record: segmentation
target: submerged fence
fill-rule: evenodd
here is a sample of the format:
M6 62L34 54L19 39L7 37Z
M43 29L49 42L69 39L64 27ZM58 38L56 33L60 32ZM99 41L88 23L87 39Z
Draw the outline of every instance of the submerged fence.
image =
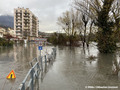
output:
M19 90L34 90L34 86L37 79L39 79L39 75L41 71L42 72L44 68L43 67L44 62L46 65L48 61L49 63L50 61L55 59L56 53L56 48L52 48L52 50L51 54L48 54L43 56L39 56L39 58L34 58L30 63L31 67L23 81L20 85L19 88Z

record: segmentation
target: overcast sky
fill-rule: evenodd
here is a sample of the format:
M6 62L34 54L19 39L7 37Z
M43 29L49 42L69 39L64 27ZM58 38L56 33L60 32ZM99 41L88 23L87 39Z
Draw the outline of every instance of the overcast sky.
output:
M39 18L40 24L39 22L40 31L49 32L56 31L60 29L56 23L57 21L57 19L64 11L69 10L71 2L73 1L71 0L1 0L0 3L0 15L12 15L13 17L14 13L14 8L21 7L28 8Z

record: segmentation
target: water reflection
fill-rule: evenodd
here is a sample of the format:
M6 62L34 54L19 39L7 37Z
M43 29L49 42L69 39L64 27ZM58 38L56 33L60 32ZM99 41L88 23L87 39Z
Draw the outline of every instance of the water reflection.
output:
M36 44L27 44L19 45L21 44L17 44L12 47L4 47L6 48L0 47L0 73L1 78L0 76L0 86L1 84L0 90L3 90L2 88L4 88L4 90L7 90L8 90L8 87L12 89L10 90L17 90L19 85L22 81L26 75L28 71L30 68L29 61L30 61L34 58L39 56L40 54L39 50L38 49L38 45ZM16 75L16 79L14 83L9 82L9 80L6 80L6 77L12 69L14 70ZM43 46L42 54L45 54L45 50L46 52L47 50L48 54L53 46L45 46L44 48Z
M120 53L118 50L116 53L112 54L102 54L98 51L96 46L92 45L91 44L89 49L85 48L84 50L82 47L72 47L58 46L57 49L57 53L55 61L51 62L44 63L43 68L43 72L41 72L38 83L36 87L36 90L82 90L86 90L85 87L86 86L112 86L119 86L120 88L120 80L119 76L120 64ZM13 47L7 48L0 48L0 69L1 67L0 72L1 77L0 80L1 90L4 86L4 90L7 90L7 87L12 87L12 90L17 90L19 85L22 81L24 78L30 67L29 63L28 62L32 60L34 57L38 57L40 53L38 50L38 46L35 44L29 44L25 45L14 45ZM5 79L7 75L11 70L12 69L14 69L16 73L17 79L16 77L15 83L12 83L11 83ZM42 52L42 54L47 54L51 52L51 47L44 47L44 49ZM95 60L88 60L88 57L92 55L96 57ZM116 75L113 75L114 72ZM116 71L119 73L115 73ZM13 84L14 84L14 88L13 85Z
M85 87L86 86L119 86L120 88L120 81L117 75L113 75L112 73L112 69L113 63L115 67L119 67L119 62L120 58L118 58L118 54L117 53L111 54L102 54L98 51L96 46L90 45L90 48L88 49L86 48L84 49L80 47L71 47L73 48L62 46L58 46L57 57L56 55L56 60L53 65L51 69L49 70L44 78L43 82L40 84L41 90L86 90ZM95 60L88 60L88 57L92 55L96 57ZM118 90L120 89L115 89Z
M16 61L20 62L18 61L22 62L26 62L30 61L31 58L38 57L38 53L37 46L34 44L30 44L26 45L27 44L23 45L18 45L14 46L14 57L15 61Z
M35 85L34 83L35 87L34 85L34 90L40 90L39 83L39 76L36 80L35 78Z
M119 50L116 54L116 59L112 62L113 66L112 67L112 74L117 75L119 78L120 76L120 58L119 53L120 55Z
M49 60L48 59L46 63L42 61L41 64L42 62L41 66L42 64L42 70L40 74L41 82L43 82L43 80L45 77L45 76L49 70L50 68L51 70L51 66L52 68L54 61L55 63L55 56L53 59ZM45 59L44 57L43 59Z

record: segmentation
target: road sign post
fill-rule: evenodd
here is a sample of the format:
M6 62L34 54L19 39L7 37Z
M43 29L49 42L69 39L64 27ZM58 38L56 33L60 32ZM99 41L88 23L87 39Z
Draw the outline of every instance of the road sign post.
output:
M38 48L40 51L40 56L41 58L41 54L42 46L38 46Z
M41 64L41 68L43 71L42 60L41 53L42 47L43 46L38 46L38 50L40 50L40 54Z
M42 46L38 46L38 49L41 50L42 50Z

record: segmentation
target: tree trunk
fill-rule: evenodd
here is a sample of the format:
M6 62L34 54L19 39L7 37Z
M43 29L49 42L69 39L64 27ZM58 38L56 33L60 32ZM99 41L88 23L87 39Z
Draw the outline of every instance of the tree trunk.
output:
M91 21L90 28L90 32L88 36L87 43L87 47L89 47L89 43L91 39L92 27L92 26L94 22L95 21Z
M85 27L83 40L84 44L83 42L83 45L85 48L86 40L86 24Z

